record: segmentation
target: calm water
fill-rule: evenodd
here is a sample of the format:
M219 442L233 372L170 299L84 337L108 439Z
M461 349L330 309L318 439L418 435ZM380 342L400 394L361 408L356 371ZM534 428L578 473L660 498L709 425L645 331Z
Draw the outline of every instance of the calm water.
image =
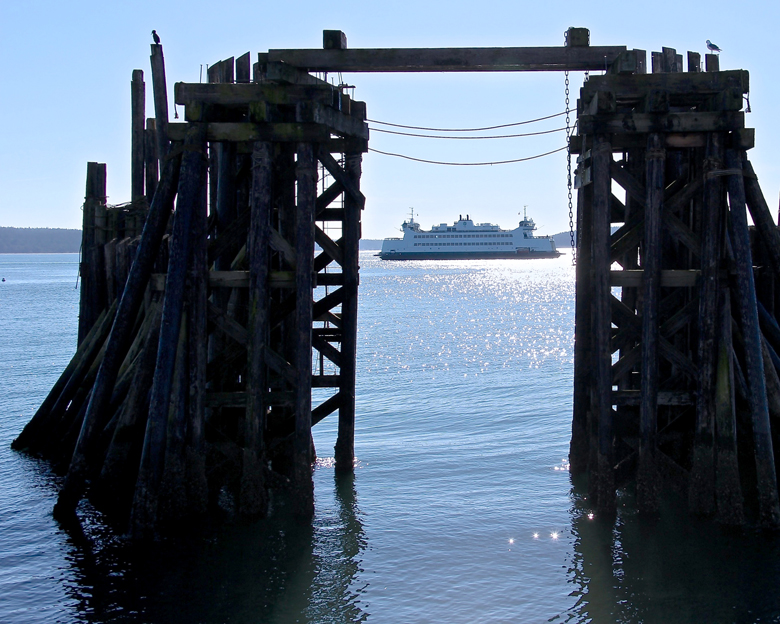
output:
M78 307L76 255L0 255L0 367L0 623L67 622L395 623L406 622L780 622L780 539L764 534L727 534L667 509L658 522L639 521L624 494L616 524L589 518L588 501L571 484L565 464L570 430L574 283L570 260L381 263L369 253L362 254L356 452L359 460L354 479L335 481L331 460L336 424L328 419L314 429L319 461L315 474L316 516L310 525L297 525L286 519L284 501L277 501L275 516L253 527L226 527L213 536L183 545L165 543L143 553L112 536L89 505L82 505L87 539L73 539L59 529L51 517L58 481L45 464L11 451L8 445L31 416L74 352Z

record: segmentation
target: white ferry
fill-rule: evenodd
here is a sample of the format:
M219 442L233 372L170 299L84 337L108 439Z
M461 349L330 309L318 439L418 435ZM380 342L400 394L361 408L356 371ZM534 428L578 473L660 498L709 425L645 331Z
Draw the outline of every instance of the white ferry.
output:
M413 216L402 224L403 238L388 238L384 239L379 257L384 260L443 259L505 259L554 258L560 255L551 236L533 236L536 228L533 220L524 214L524 218L514 230L503 230L497 225L486 223L474 223L467 214L464 220L462 216L452 226L444 223L432 227L430 231L423 231Z

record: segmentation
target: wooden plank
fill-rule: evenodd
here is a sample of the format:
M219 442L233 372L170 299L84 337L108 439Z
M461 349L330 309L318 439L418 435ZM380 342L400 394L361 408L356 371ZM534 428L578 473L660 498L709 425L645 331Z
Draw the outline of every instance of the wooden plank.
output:
M55 516L66 520L71 518L83 494L88 468L87 452L91 451L96 433L101 432L107 421L106 413L118 372L132 338L131 334L155 260L157 256L169 218L173 211L173 201L178 184L180 156L175 156L166 160L161 180L153 200L141 240L114 321L103 358L93 388L75 450L68 469L68 473L54 509Z
M646 154L646 190L644 238L642 252L643 285L642 322L642 359L640 371L642 398L640 404L640 437L637 476L637 503L641 512L654 513L658 512L658 477L656 463L658 388L659 293L661 281L662 235L662 213L663 209L665 152L658 134L651 134L648 138Z
M710 72L719 73L719 55L715 54L706 54L705 57L706 72Z
M735 526L744 524L743 501L739 470L733 357L731 297L729 288L720 288L720 327L719 331L717 373L715 385L716 455L716 497L718 521L723 524Z
M145 110L145 86L142 70L133 70L131 84L131 201L135 203L144 197L144 148ZM135 224L132 231L135 236Z
M151 204L158 183L159 173L159 158L157 150L157 145L156 120L152 118L146 119L146 129L144 135L145 182L146 198L147 202Z
M319 195L317 199L316 208L315 220L326 220L321 215L336 198L344 191L344 187L337 181L332 184ZM332 220L342 220L343 216L341 218ZM339 213L343 215L343 211Z
M314 512L311 445L312 332L313 313L312 308L314 228L314 216L317 194L317 159L314 145L300 142L297 147L296 179L297 185L297 202L295 236L295 247L297 255L296 274L296 305L293 324L295 352L293 366L296 380L295 387L296 398L294 411L295 427L293 441L293 481L295 485L295 511L300 516L311 518Z
M268 57L268 53L258 53L259 65L259 79L254 82L262 82L267 81L284 84L295 85L314 85L327 86L333 88L328 82L311 75L306 71L282 62L269 62Z
M264 358L264 351L270 340L270 296L269 292L270 236L272 205L272 169L273 145L266 142L258 142L253 145L249 207L251 216L247 242L250 266L247 371L247 403L240 440L244 447L239 504L241 514L249 518L266 515L268 508L268 493L265 485L262 467L265 460L265 434L268 405L266 396L269 388L268 373ZM247 77L248 82L249 53L246 55Z
M702 271L697 270L661 270L660 287L695 287ZM642 287L644 271L641 269L636 270L610 271L610 286L615 287L621 287L638 288Z
M728 89L738 89L744 94L749 92L749 72L745 70L730 70L716 73L656 73L640 75L614 75L592 76L583 86L583 93L604 90L613 91L619 100L641 100L649 90L660 90L672 93L682 93L698 96L716 94Z
M700 53L696 52L688 51L687 54L687 71L696 73L701 72L701 58Z
M769 209L752 165L744 154L742 158L744 176L744 181L747 203L752 218L766 249L771 263L772 269L776 276L780 276L780 234Z
M592 375L591 299L592 293L592 184L578 191L577 198L575 307L574 378L572 429L572 436L569 456L572 475L582 475L587 472L591 463L591 452L595 453L595 443L591 443L592 429L591 391Z
M247 347L249 336L246 328L237 321L230 317L216 305L213 303L209 302L207 311L209 321L213 323L218 329L230 337L242 346Z
M251 68L250 53L246 52L235 60L235 79L236 83L251 83L251 78L250 72Z
M328 104L332 102L334 87L326 83L313 85L278 85L266 83L238 83L234 84L212 83L193 83L177 82L174 86L175 103L179 105L189 105L194 103L226 106L244 107L257 102L265 102L276 105L293 105L300 101L304 100Z
M744 113L740 111L724 111L720 112L689 112L671 113L663 115L644 113L636 113L594 116L584 116L579 118L579 132L588 135L596 133L616 133L697 132L732 131L744 128Z
M150 399L149 412L131 518L131 533L139 537L149 535L156 528L158 498L165 465L167 428L176 361L184 347L180 345L185 292L189 263L192 217L198 205L206 177L206 152L205 128L198 124L192 124L188 132L181 167L169 259L157 357Z
M317 350L324 356L338 367L342 367L342 357L340 352L334 347L326 341L321 338L321 337L314 335L312 339L312 347Z
M652 74L659 74L663 72L663 54L659 52L653 51L651 54L651 60Z
M592 475L595 487L592 493L596 498L597 509L608 514L614 513L616 501L614 474L613 427L611 400L612 378L610 343L611 330L609 268L609 236L610 232L609 211L611 192L611 179L612 153L608 138L603 135L595 135L592 149L593 183L593 291L592 314L593 352L593 383L594 409L598 433L595 471Z
M368 124L361 120L342 113L328 106L324 106L316 103L312 107L312 111L313 115L311 119L302 119L301 121L309 121L327 126L335 133L344 136L352 138L368 140L369 136Z
M689 507L693 513L707 515L714 513L716 509L715 490L715 387L717 367L717 331L720 319L718 312L719 290L719 266L721 254L721 232L724 211L722 187L722 178L705 177L704 185L701 222L701 258L702 276L699 291L699 311L697 324L699 333L698 350L698 360L701 374L697 382L697 404L691 474L691 487L689 491ZM708 169L717 169L723 158L722 135L712 132L708 137L706 153Z
M317 155L318 159L333 177L338 182L343 186L345 190L360 206L361 210L365 207L365 197L353 180L352 181L335 159L327 152L324 149L320 148Z
M319 319L325 312L339 305L343 304L346 293L343 287L338 289L330 293L321 299L315 302L313 306L313 314L315 319Z
M344 259L341 247L334 242L320 227L315 225L315 243L336 262L340 265L344 265Z
M213 122L207 124L207 139L212 142L252 142L259 141L282 142L326 142L330 137L330 132L328 128L320 124L310 123L247 123ZM186 123L171 123L169 129L171 140L181 140L186 130Z
M341 472L352 472L354 468L355 398L356 390L356 363L358 320L359 248L359 241L361 234L361 210L363 206L352 194L346 194L344 201L344 209L345 217L342 228L343 233L340 249L343 250L342 269L344 296L342 307L340 386L340 397L338 435L335 447L336 471ZM359 187L362 170L361 153L345 154L344 171L354 185Z
M405 48L333 50L305 49L286 49L268 50L268 62L279 62L314 72L464 72L487 71L575 71L602 70L609 66L626 47L622 46L597 46L593 47L530 47L482 48Z
M345 33L339 30L323 30L323 49L330 50L347 50L347 39Z
M337 388L341 386L341 379L340 375L311 375L311 388Z
M316 407L312 410L312 424L313 426L319 423L327 416L339 408L342 402L342 398L340 393L336 393L321 404Z
M677 72L681 71L677 64L677 54L675 48L662 47L662 72Z
M680 391L659 391L657 395L657 405L670 406L683 406L694 405L695 401L694 397L690 392ZM612 403L616 405L624 405L639 406L642 399L642 390L619 390L612 392Z
M179 139L170 139L168 132L168 124L169 120L167 92L165 69L162 45L158 44L151 44L151 63L153 86L153 95L155 112L157 143L157 150L161 170L163 158L168 154L170 140L183 140L183 136Z
M745 348L745 375L748 385L748 399L751 410L753 441L759 504L759 522L762 526L776 528L780 525L780 500L778 492L764 372L763 356L749 236L743 175L728 176L728 191L732 232L732 247L736 264L736 278L740 319ZM729 148L726 152L726 169L742 170L742 157L734 150Z

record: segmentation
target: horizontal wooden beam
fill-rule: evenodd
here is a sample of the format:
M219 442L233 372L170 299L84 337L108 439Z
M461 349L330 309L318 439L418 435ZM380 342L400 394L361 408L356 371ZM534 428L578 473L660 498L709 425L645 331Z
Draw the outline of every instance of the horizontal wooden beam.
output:
M308 49L288 49L268 50L267 62L279 62L310 71L347 72L437 72L570 71L604 70L625 50L626 46L602 46L598 47L516 47L494 48L373 48L338 50Z
M338 388L341 384L341 375L312 375L312 388Z
M694 404L694 398L689 392L677 391L659 391L657 399L658 405L673 405L677 406L690 405ZM621 390L612 392L612 405L639 405L641 401L641 390Z
M694 287L701 272L699 270L661 270L661 287ZM610 271L610 285L614 287L633 287L637 288L641 286L644 272L643 270L626 270L624 271Z
M314 101L329 104L333 101L333 94L336 87L325 85L284 85L248 83L236 84L208 83L189 83L179 82L174 85L175 101L177 105L187 105L192 103L215 104L225 106L245 106L258 102L267 102L273 104L290 105L302 101Z
M719 93L728 89L739 89L742 94L749 92L749 72L745 70L733 70L729 71L705 73L680 72L625 75L611 75L593 76L583 85L583 97L598 91L612 91L618 99L641 99L651 90L660 90L678 94L703 95Z
M588 135L597 134L615 134L626 133L630 134L659 132L660 133L715 132L740 130L744 128L744 112L692 112L661 114L620 114L585 116L579 118L579 133Z
M689 132L687 133L667 133L660 135L665 148L677 149L706 147L706 134L698 132ZM618 153L631 149L645 149L647 141L646 137L640 134L613 134L610 143L613 152ZM736 149L752 150L755 145L755 128L743 128L732 131L728 136L726 146ZM572 135L570 143L571 154L581 154L585 137L581 135Z
M320 143L329 141L331 133L329 128L321 124L313 123L241 123L213 122L207 124L207 140L215 142L263 141L282 142L315 142ZM187 123L171 123L168 127L169 136L172 141L182 140L186 133Z

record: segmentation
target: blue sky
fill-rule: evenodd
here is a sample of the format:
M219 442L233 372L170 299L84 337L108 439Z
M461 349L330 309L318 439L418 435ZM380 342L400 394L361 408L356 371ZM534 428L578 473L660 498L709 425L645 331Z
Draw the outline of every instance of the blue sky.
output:
M772 146L780 144L776 113L780 96L776 65L776 26L780 21L780 2L708 3L657 2L650 4L563 2L370 2L201 2L58 2L32 1L0 5L0 46L3 62L3 85L0 91L0 226L80 228L86 161L107 162L109 203L129 200L130 80L133 68L144 69L150 94L149 55L150 32L154 27L163 39L170 96L175 81L198 81L201 67L224 58L276 48L320 48L323 29L341 29L347 34L349 47L526 46L561 45L568 26L590 27L592 45L621 45L653 51L665 46L704 53L706 38L722 47L721 68L750 70L752 112L746 125L756 128L756 147L750 154L769 205L776 210L780 188L780 160ZM362 186L368 200L364 215L363 238L391 237L412 206L424 227L456 219L467 212L475 219L513 227L525 204L544 234L568 229L565 154L561 153L526 163L485 167L446 167L421 164L372 153L364 157ZM342 78L356 87L355 97L366 102L369 119L412 125L461 128L511 123L560 112L564 109L563 74L509 73L505 74L350 74ZM371 148L436 160L468 162L521 158L563 146L562 132L541 137L487 141L439 141L372 134ZM560 118L533 126L534 130L559 128ZM581 74L572 74L572 102L582 82ZM147 114L153 115L151 97L147 96Z

